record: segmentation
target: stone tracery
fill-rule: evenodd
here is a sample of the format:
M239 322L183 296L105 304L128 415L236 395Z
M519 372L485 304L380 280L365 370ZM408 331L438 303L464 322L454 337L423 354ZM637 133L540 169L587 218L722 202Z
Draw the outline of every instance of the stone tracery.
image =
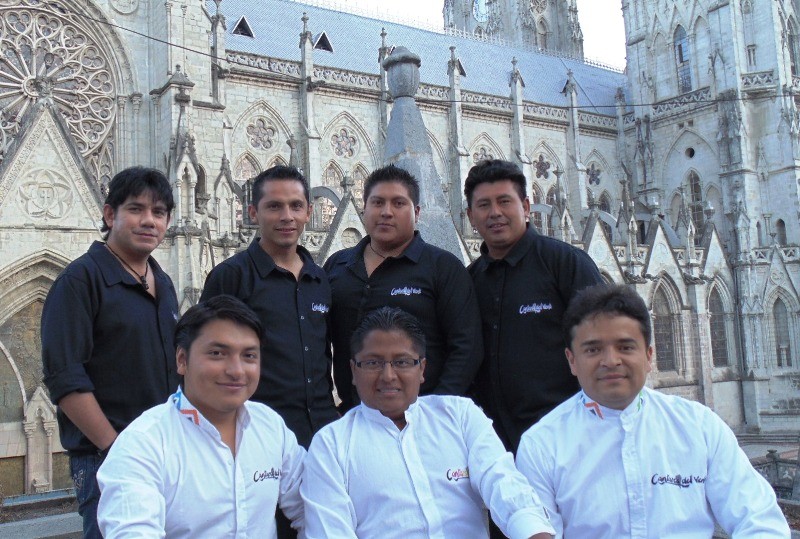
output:
M0 162L20 128L20 122L25 114L38 101L46 99L52 101L66 123L80 153L87 161L88 167L102 186L108 182L113 161L112 130L115 124L116 114L115 98L116 90L111 64L100 46L77 24L64 18L66 10L56 3L42 3L35 0L3 0L0 4L0 111Z

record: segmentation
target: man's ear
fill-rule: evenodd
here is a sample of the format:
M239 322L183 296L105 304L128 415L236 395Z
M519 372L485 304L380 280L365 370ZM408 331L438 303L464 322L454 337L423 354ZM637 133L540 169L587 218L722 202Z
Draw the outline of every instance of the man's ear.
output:
M102 212L103 220L106 226L110 229L112 226L115 216L115 211L110 204L104 204Z
M187 351L183 347L178 347L176 351L176 358L177 372L181 375L185 375L188 357Z
M575 357L573 353L569 348L565 348L565 353L570 369L571 373L575 376L577 376L575 369Z

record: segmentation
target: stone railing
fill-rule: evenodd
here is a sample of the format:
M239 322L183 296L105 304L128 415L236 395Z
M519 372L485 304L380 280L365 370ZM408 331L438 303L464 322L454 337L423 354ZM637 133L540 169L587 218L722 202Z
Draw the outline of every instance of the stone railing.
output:
M567 109L558 108L546 105L530 103L524 103L524 114L526 115L539 117L545 119L553 119L567 121L568 119L568 114Z
M698 104L707 105L711 105L711 98L710 89L706 87L674 98L657 103L653 106L654 114L656 118L679 113L691 110L696 110Z
M617 119L613 116L608 116L595 114L584 112L579 112L579 122L583 127L584 125L603 128L616 130L616 125Z
M628 112L630 113L626 113L623 117L624 128L626 129L635 125L635 114L632 112Z
M746 73L741 76L742 89L745 91L771 88L775 83L774 71L763 71L759 72Z
M450 99L450 89L447 87L437 86L425 84L420 84L417 93L417 95L427 99L449 101Z
M789 247L782 247L781 252L786 262L787 261L800 261L800 248L795 246L791 246Z
M790 459L781 457L775 449L770 449L765 457L760 457L751 459L751 463L756 470L768 481L775 491L778 498L783 499L800 501L800 482L796 480L798 468L798 463L797 458Z
M225 60L231 64L258 69L269 72L287 75L300 76L300 63L283 60L279 60L271 58L243 52L227 51Z
M508 111L512 110L512 103L510 99L501 97L484 94L469 92L462 92L462 103L472 105L477 105L502 110Z
M380 89L380 76L343 70L320 66L315 66L313 71L315 79L366 88L375 89Z

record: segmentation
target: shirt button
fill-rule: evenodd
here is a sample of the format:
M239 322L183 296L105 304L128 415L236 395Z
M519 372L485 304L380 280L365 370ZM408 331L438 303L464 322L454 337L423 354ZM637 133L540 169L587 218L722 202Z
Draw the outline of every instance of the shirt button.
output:
M306 379L307 383L310 383L308 384L312 383L312 379L310 377Z
M304 320L305 319L303 315L301 315L300 318L300 320Z
M498 329L498 325L497 324L493 324L492 328L496 330Z
M306 352L309 351L309 347L307 346L305 346L304 349Z
M365 287L366 289L370 289L370 285L368 283Z

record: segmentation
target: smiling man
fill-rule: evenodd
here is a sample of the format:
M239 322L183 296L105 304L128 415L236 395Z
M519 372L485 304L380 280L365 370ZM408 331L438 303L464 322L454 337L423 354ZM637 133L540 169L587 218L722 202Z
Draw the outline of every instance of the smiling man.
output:
M305 501L307 538L455 539L488 537L487 506L502 530L513 539L533 537L543 539L551 537L552 529L536 495L514 467L511 454L506 452L487 418L469 399L452 396L418 396L427 368L424 333L414 317L397 308L383 307L366 315L351 337L351 376L362 402L343 417L318 432L310 448L301 492Z
M236 298L222 295L191 307L178 322L176 334L178 372L184 377L182 387L163 404L148 410L121 434L97 475L102 493L98 510L98 521L104 537L168 537L173 538L218 537L277 537L274 514L278 505L291 520L295 528L302 529L303 509L299 491L305 452L279 415L265 405L248 401L258 386L260 375L262 326L254 312Z
M581 289L603 281L597 267L585 252L564 242L540 234L529 222L530 204L526 194L526 179L518 167L508 161L488 160L475 165L469 172L464 187L469 219L483 239L480 257L468 268L476 289L482 319L484 359L475 382L476 399L494 422L495 428L509 450L516 451L521 434L549 411L573 394L579 388L563 361L564 344L560 330L562 316L570 299Z
M712 411L701 404L645 388L646 375L650 372L653 353L649 312L639 294L625 286L600 285L581 291L570 304L564 318L567 362L582 390L551 412L524 434L517 454L517 465L537 491L549 512L558 538L633 538L712 537L717 522L734 538L789 538L789 529L769 484L750 464L729 427Z
M119 172L111 181L102 214L102 226L105 242L93 242L87 253L68 265L53 284L44 305L41 324L44 381L57 408L61 443L70 456L70 467L83 524L84 538L100 538L96 517L97 503L100 495L95 477L97 469L118 433L145 410L164 401L178 386L173 332L178 315L178 304L172 281L151 255L164 238L174 204L172 190L166 177L157 170L134 166Z
M355 246L333 254L324 265L332 286L333 302L331 314L332 327L334 374L343 412L358 403L351 385L350 361L351 357L350 339L361 318L368 312L381 306L392 306L404 309L420 320L427 340L427 362L426 379L421 388L421 394L443 394L464 395L480 365L482 350L478 309L474 289L462 262L449 252L426 243L415 229L419 216L420 187L416 179L404 169L390 165L374 171L366 181L364 189L364 222L368 235Z

